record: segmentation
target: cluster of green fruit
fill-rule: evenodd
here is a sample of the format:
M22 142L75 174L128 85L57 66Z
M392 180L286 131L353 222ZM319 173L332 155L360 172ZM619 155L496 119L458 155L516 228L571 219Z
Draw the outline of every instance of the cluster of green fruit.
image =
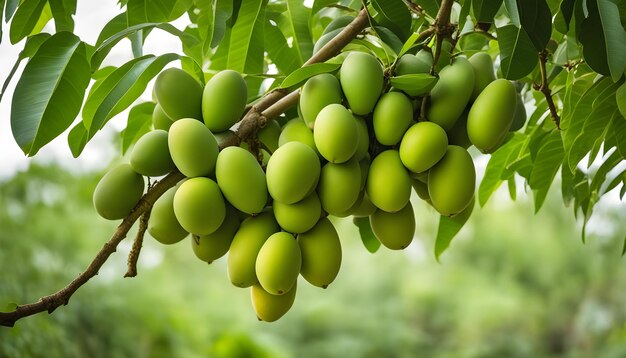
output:
M484 152L492 152L501 144L513 124L519 102L514 85L505 80L496 80L490 56L480 53L469 59L457 58L441 70L439 80L431 92L426 121L417 121L421 99L391 88L386 90L383 68L374 56L361 52L349 52L337 75L320 74L308 79L301 90L297 116L282 125L273 120L256 133L264 154L262 158L253 154L247 144L219 149L220 142L241 117L246 105L246 84L239 73L227 70L213 76L204 88L186 72L173 68L165 70L157 78L153 91L157 102L153 116L154 129L140 138L130 154L130 163L117 165L102 178L94 192L94 206L102 217L113 220L124 218L140 200L145 188L144 177L158 177L177 169L187 178L159 198L153 206L148 225L149 234L163 244L174 244L191 235L191 247L198 258L210 263L228 253L228 276L236 287L251 287L252 303L258 319L274 322L287 312L294 303L298 275L313 285L325 288L334 281L340 269L342 252L339 236L328 217L369 217L373 233L383 245L394 250L404 249L412 242L415 228L415 217L410 199L411 189L443 215L452 216L463 212L473 201L476 174L471 156L466 149L472 144ZM396 75L429 72L433 63L429 51L400 57L395 66Z

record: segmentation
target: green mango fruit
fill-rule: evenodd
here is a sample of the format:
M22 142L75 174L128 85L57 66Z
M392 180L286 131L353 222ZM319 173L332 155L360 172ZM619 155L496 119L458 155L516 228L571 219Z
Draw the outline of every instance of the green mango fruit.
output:
M474 165L470 154L462 147L450 145L445 155L434 167L429 170L428 183L428 191L433 207L441 214L447 216L452 216L460 212L467 207L474 195L476 175Z
M315 151L316 154L318 154L318 150L315 144L313 132L304 122L301 118L295 118L290 120L283 126L282 131L279 137L279 147L287 143L295 141L305 144Z
M420 122L413 125L407 130L402 139L399 150L399 154L403 164L411 171L415 173L423 172L427 170L437 163L445 154L448 146L448 140L446 132L437 124L430 122Z
M342 250L339 236L333 224L326 218L322 218L312 229L304 233L298 235L297 238L302 258L302 263L300 273L309 283L317 287L326 288L334 281L338 274L341 266L342 258Z
M201 177L197 177L188 179L181 184L175 194L173 203L175 216L183 228L190 233L198 235L207 235L216 231L224 221L226 212L226 208L223 197L217 184L212 179Z
M517 131L523 127L526 123L527 115L523 100L523 99L519 93L517 93L516 98L516 105L514 117L511 127L508 131L514 132L512 131Z
M168 144L171 156L174 163L181 173L188 177L208 176L213 173L218 153L218 147L216 139L208 128L199 121L189 118L185 118L177 121L171 126L168 136Z
M489 84L481 93L472 105L468 114L467 130L469 138L474 146L484 153L491 153L498 148L511 128L516 109L517 97L514 85L510 81L503 79L498 79Z
M140 138L135 145L130 155L130 164L133 169L140 174L151 177L156 177L164 175L176 169L176 167L171 157L168 145L168 132L164 130L154 130L147 133Z
M137 204L143 195L145 184L144 178L139 174L133 170L129 164L119 164L108 171L99 181L94 191L93 198L93 203L96 210L101 217L110 220L116 220L125 218Z
M159 104L157 103L154 108L152 117L152 121L154 129L159 129L163 130L168 131L174 121L170 118L165 113Z
M265 241L273 234L281 230L273 215L270 211L265 211L258 215L246 218L241 224L234 237L230 246L227 264L229 279L234 286L241 287L248 287L258 282L255 267L258 254Z
M338 215L346 211L352 207L358 198L360 189L361 175L361 170L358 162L354 159L347 162L338 164L332 163L327 163L322 167L320 177L319 184L317 189L322 207L326 212L332 215Z
M431 205L431 201L430 196L428 192L428 187L427 183L425 183L417 179L412 179L411 182L412 182L412 186L419 198L425 201Z
M409 246L413 239L416 225L413 208L411 202L408 202L404 208L394 213L386 212L382 210L378 210L370 216L370 224L373 232L377 239L386 247L393 250L401 250Z
M475 77L474 83L474 87L471 98L475 100L485 87L495 80L496 80L493 64L492 58L488 53L484 52L477 52L469 58L469 61L472 66L474 70Z
M342 163L347 161L355 155L359 142L358 126L357 122L353 116L346 108L339 104L330 104L322 109L318 115L315 123L315 127L313 132L315 144L319 152L324 158L333 163Z
M380 209L389 212L395 212L400 210L405 207L410 198L411 186L410 178L408 173L401 161L398 151L394 150L387 150L375 157L370 166L366 186L366 191L369 198L374 205Z
M356 151L354 155L354 159L360 160L364 158L368 154L369 146L369 134L367 124L365 120L361 117L354 116L357 123L358 143Z
M377 209L371 201L365 191L362 191L363 195L360 197L360 201L358 201L358 206L352 209L350 214L355 217L365 217L369 216L374 213Z
M350 24L355 18L354 16L350 15L342 15L332 20L324 29L322 33L322 36L328 33L338 29L341 29L346 26Z
M431 69L432 65L432 54L424 50L420 50L416 55L410 54L406 54L400 57L397 62L395 68L396 76L400 76L410 74L429 73Z
M268 199L268 194L265 174L253 154L242 148L232 146L223 149L218 156L215 171L217 182L224 196L234 207L243 212L253 215L262 211Z
M177 68L168 68L160 73L156 78L153 90L158 103L167 116L173 121L183 118L193 118L198 120L202 120L202 94L203 90L202 85L186 72Z
M382 67L378 60L372 54L361 52L351 52L345 59L340 69L340 81L342 89L350 108L355 115L366 115L372 111L383 89L383 81L384 77Z
M279 139L281 132L281 127L279 123L275 120L269 120L266 125L262 128L258 130L257 135L259 140L270 152L274 152L278 148L279 144Z
M147 229L149 234L160 243L168 245L176 243L187 237L188 233L180 224L176 218L174 211L173 202L176 191L179 187L172 187L165 192L162 196L157 199L152 208Z
M309 193L313 191L317 184L320 176L321 166L318 157L312 149L303 143L297 142L288 142L277 149L270 158L266 170L267 186L270 194L275 200L287 204L293 204L305 198Z
M220 132L228 129L238 122L244 111L247 100L247 85L243 78L238 72L231 70L223 70L216 74L207 82L202 95L202 114L204 122L209 129L213 132Z
M468 112L466 109L448 132L447 130L448 140L449 145L456 145L462 147L466 149L472 145L467 132L467 120Z
M337 78L331 74L324 73L312 77L308 79L302 88L300 94L299 105L302 116L302 118L309 128L314 128L314 124L318 114L325 107L330 104L341 104L342 98L342 94L340 84Z
M258 280L263 289L269 293L275 295L281 295L289 292L296 282L301 269L302 259L299 245L294 236L285 232L280 232L272 234L265 242L258 253L255 267Z
M377 140L382 144L392 146L399 142L409 126L413 123L413 107L411 101L407 96L400 92L389 92L382 95L379 100L374 109L373 118L373 129Z
M209 264L225 255L228 251L234 236L239 227L240 223L237 213L232 207L227 206L226 216L223 222L217 230L211 234L202 236L192 235L191 242L193 252L199 259L208 263Z
M264 290L260 285L253 285L251 288L251 299L253 308L257 317L260 321L273 322L279 319L287 313L294 303L297 289L297 284L293 284L295 285L286 293L282 295L273 295Z
M440 78L431 91L431 104L427 111L427 119L439 125L447 131L451 129L464 110L470 99L474 85L474 71L472 66L466 58L456 58L452 64L443 68L439 74Z
M293 233L301 233L310 230L317 222L321 216L322 212L321 204L318 195L314 192L298 202L291 204L285 204L278 201L273 201L273 210L275 218L283 230Z

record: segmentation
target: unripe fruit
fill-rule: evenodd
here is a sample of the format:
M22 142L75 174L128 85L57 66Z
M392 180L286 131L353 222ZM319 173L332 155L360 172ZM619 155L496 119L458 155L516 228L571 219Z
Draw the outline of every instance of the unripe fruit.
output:
M108 171L99 181L94 191L93 198L93 203L96 210L101 217L110 220L117 220L126 217L140 200L143 194L145 184L144 179L141 175L135 172L129 164L119 164Z
M159 129L163 130L168 131L172 124L173 124L173 120L167 116L159 104L156 104L153 111L152 120L153 126L155 129Z
M373 129L378 142L384 145L394 145L398 143L407 129L413 121L413 107L409 98L400 92L390 92L381 96L375 107L373 115Z
M395 212L400 210L405 207L410 198L411 184L409 175L402 163L398 151L394 150L387 150L375 157L370 166L366 185L366 189L368 196L373 204L380 209L389 212Z
M192 118L202 120L202 86L189 73L177 68L168 68L160 73L157 77L154 86L154 93L159 104L168 117L173 121L183 118Z
M428 183L428 191L434 208L441 214L447 216L455 215L465 209L471 201L474 194L476 175L474 165L471 157L465 149L457 146L449 146L445 156L432 168L429 170Z
M517 102L515 87L510 81L503 79L499 79L494 81L485 88L478 97L470 109L468 116L467 130L469 138L474 146L484 153L490 153L496 150L500 145L507 134L512 124Z
M467 122L468 110L465 110L461 115L454 125L452 129L447 132L448 138L448 143L451 145L456 145L464 148L465 149L469 148L472 144L468 136L467 129Z
M231 283L238 287L248 287L258 282L255 268L257 255L265 242L271 235L281 230L272 213L266 211L256 216L246 218L241 224L232 241L229 252L228 259L228 273Z
M415 173L423 172L427 170L437 163L446 153L448 142L447 134L441 127L434 123L430 122L419 122L410 127L405 133L400 145L399 154L403 164L411 171Z
M273 322L281 318L285 314L287 313L294 303L297 289L297 284L295 284L290 291L282 295L273 295L264 290L260 285L253 285L251 288L251 299L254 310L259 320L267 322Z
M287 293L295 284L301 268L302 260L300 249L296 240L291 234L284 232L279 232L271 235L263 245L257 256L255 268L259 282L263 288L270 294L279 295Z
M319 112L325 107L330 104L340 104L342 100L341 88L338 79L334 76L327 73L314 76L308 79L302 88L300 96L299 104L302 115L302 118L309 128L314 128L314 123Z
M217 182L224 196L234 207L243 212L250 214L255 214L261 212L265 206L268 196L265 174L254 156L243 148L231 146L223 149L218 156L216 166L216 176Z
M289 142L278 148L270 158L266 170L267 185L270 195L276 200L286 204L292 204L303 199L314 189L318 182L321 169L319 159L313 150L306 145L299 142Z
M321 170L320 181L317 189L323 209L328 213L332 215L339 215L352 207L358 198L360 189L361 171L359 164L354 158L348 162L339 164L331 163L325 164Z
M357 148L353 158L360 160L364 158L368 154L369 144L369 134L367 124L362 117L355 117L356 123L357 121L358 142Z
M412 242L415 230L415 217L412 205L409 201L406 206L399 211L394 213L389 213L379 209L370 216L370 222L372 230L377 239L386 247L393 250L400 250L405 248Z
M228 252L233 238L239 227L240 222L236 212L232 207L228 206L225 219L218 229L211 234L202 236L192 235L191 243L194 254L201 260L211 263L223 256Z
M469 61L472 66L474 70L475 77L474 84L474 88L472 94L472 99L476 99L481 92L482 92L484 88L496 79L494 70L493 66L493 62L490 55L485 52L479 52L472 55L469 59Z
M140 138L135 145L130 155L130 164L133 169L140 174L151 177L156 177L164 175L168 173L176 168L169 151L168 144L168 133L164 130L155 130L147 133Z
M216 74L207 82L202 95L202 113L203 119L207 127L213 132L220 132L228 129L238 121L243 113L247 100L247 84L238 72L231 70L223 70Z
M526 122L527 116L523 100L519 92L516 97L516 107L513 121L511 127L508 131L517 131L523 127Z
M262 143L272 152L273 152L278 148L279 144L279 139L281 132L281 128L279 123L275 120L269 120L266 125L257 132L258 139Z
M458 58L450 65L445 67L440 73L440 79L431 91L431 105L427 113L427 119L439 125L447 131L451 129L462 113L470 99L473 90L474 82L474 72L473 68L466 58Z
M365 217L369 216L374 213L377 209L372 203L368 196L366 192L363 192L358 206L351 211L351 215L355 217Z
M218 186L213 180L202 177L191 178L182 183L175 194L173 203L176 217L183 228L190 233L198 235L207 235L216 231L224 221L226 210L225 204L221 193Z
M343 26L332 30L324 34L318 39L314 45L313 50L313 54L317 53L320 49L336 36L343 30Z
M314 141L313 131L309 128L307 126L301 118L294 118L289 121L283 126L282 131L279 137L279 147L287 143L295 141L305 144L315 151L316 155L318 151Z
M359 115L366 115L372 111L383 89L383 71L382 67L376 58L372 55L368 53L358 52L351 52L346 58L343 63L340 70L340 81L343 92L353 113Z
M430 204L431 204L431 200L428 191L428 187L427 183L425 183L417 179L412 179L411 182L412 182L412 186L419 198L425 201Z
M171 127L168 136L168 144L171 156L178 169L187 177L208 176L213 172L218 154L218 147L216 139L208 128L200 122L196 120L188 118L177 120Z
M322 109L319 113L315 122L314 135L315 144L320 153L324 158L333 163L342 163L350 159L356 152L359 141L358 126L354 117L346 108L339 104L330 104Z
M314 192L300 201L292 204L284 204L278 201L273 201L273 212L280 226L286 231L293 233L301 233L310 230L317 222L321 216L321 204L318 195Z
M407 54L403 55L398 61L395 68L396 74L398 76L410 74L429 73L432 66L432 56L428 51L420 50L417 55Z
M324 29L322 33L322 35L324 35L334 30L343 28L349 24L353 21L355 17L350 15L344 15L336 18L331 21Z
M297 236L302 258L301 274L308 282L317 287L326 288L334 281L341 267L342 255L342 249L338 233L328 218L322 218L312 229Z
M189 234L180 224L176 218L174 211L173 204L175 193L178 187L173 187L164 193L153 205L148 223L148 233L156 240L163 244L173 244L179 242Z

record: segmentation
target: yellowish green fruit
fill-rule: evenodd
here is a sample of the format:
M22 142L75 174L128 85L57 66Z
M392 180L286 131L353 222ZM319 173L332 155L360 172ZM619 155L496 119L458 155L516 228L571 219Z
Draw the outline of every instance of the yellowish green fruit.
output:
M218 229L211 234L202 236L192 235L191 241L193 253L201 260L210 263L225 255L228 251L234 236L238 229L240 224L236 211L228 205L225 219Z
M398 151L394 150L387 150L375 157L370 166L366 186L366 191L371 202L378 208L388 212L395 212L400 210L405 207L410 198L411 186L410 178L408 173L401 161Z
M448 137L448 141L450 145L455 145L468 149L472 144L468 136L467 129L467 122L468 110L465 110L459 118L455 123L452 129L447 132Z
M202 95L202 113L203 119L207 127L213 132L220 132L228 129L238 121L243 113L247 99L247 84L238 72L231 70L223 70L216 74L207 82Z
M148 223L148 233L156 240L163 244L173 244L178 242L185 238L188 234L188 232L182 228L175 215L173 205L174 196L178 187L173 187L164 193L153 205Z
M418 52L418 55L406 54L399 58L395 68L396 74L398 76L412 74L429 73L432 66L432 55L426 51L422 50Z
M427 170L437 163L445 154L448 146L448 140L446 132L437 124L430 122L420 122L411 126L406 132L403 137L400 145L399 154L403 164L411 171L415 173L423 172Z
M297 284L295 284L290 291L282 295L273 295L264 290L260 285L253 285L251 288L251 299L253 308L259 320L267 322L273 322L279 319L287 313L294 303L297 289Z
M313 54L317 53L320 49L324 46L336 36L343 30L343 26L332 30L324 34L318 39L314 45L313 50Z
M412 186L419 198L425 201L430 204L431 200L428 191L428 187L427 183L425 183L417 179L412 179Z
M168 146L168 132L164 130L154 130L147 133L140 138L135 145L130 155L130 164L133 169L140 174L151 177L156 177L164 175L177 168L176 167L171 157Z
M450 65L441 70L439 80L431 91L431 104L427 112L427 119L439 125L447 131L451 129L464 110L470 99L474 86L474 71L472 66L466 58L458 58Z
M153 89L158 103L167 116L174 121L183 118L193 118L198 120L202 119L202 85L197 81L188 73L178 68L168 68L160 73L157 77Z
M355 217L365 217L369 216L374 213L377 209L372 203L368 196L364 191L358 206L351 211L351 215Z
M270 158L266 170L267 187L271 196L276 200L286 204L293 204L305 198L314 189L318 182L321 168L319 160L316 154L309 146L299 142L289 142L278 148Z
M314 140L313 131L309 128L307 126L301 118L295 118L290 120L283 126L282 131L279 137L279 147L287 143L295 141L305 144L315 151L316 155L318 151Z
M474 88L472 94L472 99L476 99L483 89L492 82L496 79L491 56L485 52L477 52L469 58L469 61L472 66L474 70L475 77L474 84Z
M361 52L351 52L345 59L340 69L340 81L343 92L353 113L357 115L366 115L372 111L383 89L383 71L382 67L376 58L372 54Z
M183 228L190 233L198 235L207 235L216 231L224 221L226 209L223 197L217 184L212 179L201 177L187 179L181 184L175 194L173 203L175 216Z
M156 104L153 111L152 120L153 125L154 129L159 129L167 131L173 123L173 120L167 116L159 104Z
M281 295L289 292L295 284L301 268L302 259L299 245L294 236L285 232L278 232L270 236L261 248L258 254L255 267L258 280L263 289L269 293L275 295Z
M334 76L327 73L314 76L307 80L301 91L299 103L302 118L309 128L314 128L314 124L318 114L325 107L330 104L340 104L342 100L342 94L340 85L338 79Z
M268 195L265 174L254 156L243 148L231 146L223 149L218 156L216 166L216 176L217 182L224 196L234 207L243 212L250 214L256 214L262 211L268 199Z
M358 198L360 189L361 175L361 170L358 162L354 159L344 163L337 164L333 163L328 163L322 166L319 184L317 189L322 206L325 211L332 215L339 215L345 212L352 207Z
M273 152L278 148L279 144L279 139L281 132L281 128L279 123L275 120L269 120L266 125L257 132L257 135L260 142L272 152Z
M93 203L96 210L101 217L110 220L116 220L121 219L127 216L139 201L143 194L145 184L144 179L141 175L134 171L129 164L119 164L111 169L101 178L94 191L93 198Z
M393 250L401 250L407 247L412 242L415 230L415 218L412 205L409 201L406 206L399 211L392 213L386 212L382 210L378 210L370 216L370 224L376 238L386 247Z
M218 153L218 147L217 142L210 130L199 121L189 118L185 118L177 121L171 126L168 136L168 144L171 156L176 166L185 176L189 177L208 176L213 173Z
M401 92L390 92L381 96L375 107L373 115L373 127L376 138L381 144L391 146L397 144L413 121L413 107L409 98Z
M360 160L364 158L368 154L369 144L369 134L367 124L363 118L354 116L357 123L358 143L356 151L354 155L354 159Z
M503 79L498 79L489 84L481 93L472 105L468 114L467 132L470 140L474 146L484 153L491 153L499 147L511 127L515 113L517 101L515 87L510 81Z
M229 278L232 284L238 287L248 287L258 282L255 268L257 256L261 248L267 239L273 234L281 230L271 211L265 211L258 215L247 218L242 222L233 239L230 248L227 262Z
M310 230L317 222L321 216L321 204L318 195L314 192L298 202L291 204L284 204L278 201L273 201L273 210L275 218L281 227L286 231L293 233L301 233Z
M353 157L356 152L359 141L359 137L356 119L353 116L346 108L339 104L330 104L322 109L318 115L315 122L314 135L315 145L322 156L329 161L333 163L342 163Z
M517 131L523 127L526 122L527 116L523 100L520 94L517 92L516 101L516 107L513 121L511 127L508 131Z
M342 249L338 233L328 218L322 218L312 229L297 236L302 258L301 274L308 282L317 287L326 288L332 283L338 274L341 266L342 258Z
M428 191L433 207L441 214L447 216L452 216L460 212L465 209L472 199L474 194L476 175L474 165L471 157L467 151L461 147L450 145L445 156L432 168L429 170L428 183Z

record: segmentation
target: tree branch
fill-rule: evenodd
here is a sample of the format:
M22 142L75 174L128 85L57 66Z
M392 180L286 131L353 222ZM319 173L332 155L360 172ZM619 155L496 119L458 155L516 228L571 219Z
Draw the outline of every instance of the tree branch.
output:
M450 18L452 6L454 2L453 0L443 0L440 7L433 25L436 36L436 43L435 52L433 58L433 64L432 71L433 73L440 56L443 39L447 36L451 35L454 30L454 26L450 24Z
M124 276L125 278L130 277L136 277L137 273L137 264L138 260L142 247L144 236L148 226L148 222L150 217L151 211L151 207L145 211L141 217L140 222L139 228L137 233L131 250L129 254L127 263L128 267L126 274Z
M541 79L541 83L538 85L533 83L533 88L543 93L546 99L551 116L552 119L555 124L556 128L560 130L560 118L557 112L555 104L553 100L551 91L549 87L547 76L546 65L548 53L545 49L539 53Z

